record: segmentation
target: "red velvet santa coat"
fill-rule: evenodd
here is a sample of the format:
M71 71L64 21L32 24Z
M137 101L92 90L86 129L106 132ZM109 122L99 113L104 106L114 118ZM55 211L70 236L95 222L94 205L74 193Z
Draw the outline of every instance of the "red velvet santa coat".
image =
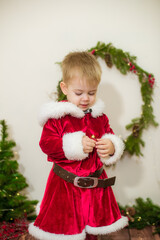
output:
M56 163L65 169L79 176L87 176L92 173L101 168L103 164L109 165L115 163L121 156L123 152L124 146L122 141L119 137L115 136L109 124L107 116L103 114L104 103L99 99L92 108L92 112L86 114L79 108L73 104L68 102L51 102L43 106L40 116L40 123L43 127L43 130L40 142L40 146L43 152L47 154L48 160ZM49 176L44 196L40 207L40 211L36 221L29 226L29 232L35 237L42 240L84 240L87 233L95 235L111 233L125 227L128 223L127 218L121 216L118 206L112 191L111 187L86 189L77 187L71 183L67 182L55 174L52 169ZM93 135L97 138L108 138L113 142L115 149L115 154L108 159L100 159L95 148L91 154L83 153L82 138L85 134L89 137ZM100 177L101 179L108 178L104 170Z

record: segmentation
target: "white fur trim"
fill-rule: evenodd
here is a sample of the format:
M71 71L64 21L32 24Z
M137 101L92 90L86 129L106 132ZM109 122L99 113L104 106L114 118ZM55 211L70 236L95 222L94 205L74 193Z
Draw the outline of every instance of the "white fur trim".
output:
M43 127L45 123L46 123L48 119L53 118L58 119L65 116L66 115L71 115L78 118L83 118L85 115L83 111L75 105L69 102L55 102L51 101L51 102L44 104L41 108L38 117L39 124ZM103 100L98 99L92 107L92 111L91 115L95 118L102 115L103 114L104 104L102 101Z
M87 225L86 228L86 232L89 234L97 235L101 235L110 234L111 233L122 229L128 225L128 218L123 216L121 218L114 223L110 225L101 227L92 227Z
M37 206L36 204L36 214L38 217L39 211L40 213L40 208L41 202L38 202Z
M85 235L85 230L81 231L83 232L79 234L69 235L59 234L49 233L51 232L46 232L35 226L34 227L34 223L30 223L32 224L29 224L29 226L28 230L31 235L40 240L85 240L86 233Z
M68 160L82 160L88 157L88 154L84 153L83 149L82 140L83 136L85 136L85 133L81 131L76 131L78 132L68 133L64 134L62 139L63 145L63 150L65 155Z
M103 114L104 108L105 106L103 101L99 99L98 99L95 104L91 107L92 111L91 115L93 115L91 116L95 118L101 116Z
M114 155L109 158L105 159L104 158L100 158L102 162L106 165L110 165L115 163L118 159L120 159L123 153L124 149L124 144L120 137L117 136L113 134L104 134L102 137L102 139L110 139L114 145L115 149L115 151Z
M53 118L58 119L68 114L69 114L75 117L80 118L84 117L84 112L79 108L75 105L69 102L52 102L54 101L47 103L43 105L42 105L38 118L40 125L42 126L46 123L49 118Z

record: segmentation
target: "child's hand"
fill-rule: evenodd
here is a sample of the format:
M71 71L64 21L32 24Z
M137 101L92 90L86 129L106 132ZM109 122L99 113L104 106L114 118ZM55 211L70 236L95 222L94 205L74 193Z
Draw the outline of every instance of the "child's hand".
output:
M87 136L83 136L82 141L83 149L84 153L88 153L92 152L94 147L95 147L96 143L96 141L92 139L91 139Z
M98 153L101 158L105 158L109 157L109 156L114 154L115 150L114 146L111 140L107 139L97 139L96 145L97 151Z

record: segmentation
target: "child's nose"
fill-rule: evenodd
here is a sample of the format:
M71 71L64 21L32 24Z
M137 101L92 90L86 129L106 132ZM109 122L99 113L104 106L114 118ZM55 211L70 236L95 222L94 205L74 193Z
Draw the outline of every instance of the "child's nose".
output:
M83 95L83 100L89 100L89 98L88 94L84 94L86 95Z

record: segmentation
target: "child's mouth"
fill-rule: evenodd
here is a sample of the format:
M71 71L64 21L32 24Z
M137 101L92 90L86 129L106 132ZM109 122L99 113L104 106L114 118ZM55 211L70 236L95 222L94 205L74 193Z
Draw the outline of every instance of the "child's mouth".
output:
M81 104L79 105L83 108L88 108L88 104Z

